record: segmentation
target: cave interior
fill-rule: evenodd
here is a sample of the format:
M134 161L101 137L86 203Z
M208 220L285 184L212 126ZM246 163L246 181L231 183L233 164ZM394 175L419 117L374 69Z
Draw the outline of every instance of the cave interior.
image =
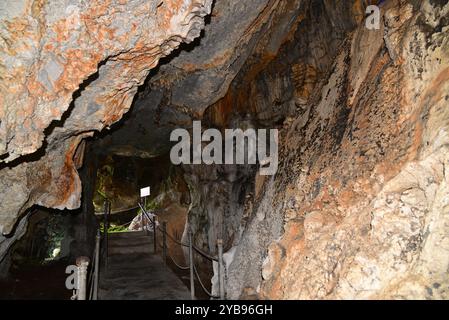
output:
M186 0L187 8L177 8L174 0L165 1L146 14L138 7L158 1L125 1L116 8L122 15L132 14L136 20L159 21L161 44L150 34L132 31L153 25L127 28L110 6L101 15L80 4L76 9L100 25L107 17L109 25L127 30L98 40L107 51L99 59L94 53L99 49L81 39L83 51L87 71L71 86L63 105L53 83L41 85L54 88L39 105L55 101L59 115L41 127L37 124L18 126L4 147L0 139L0 227L0 299L69 299L73 293L65 287L65 268L81 256L94 257L97 232L117 234L140 230L142 215L139 202L164 225L176 241L187 243L191 231L193 244L210 255L218 256L218 242L223 244L227 299L416 298L449 298L449 205L448 149L449 143L449 6L448 1L422 0L360 1L290 0ZM227 129L277 130L276 173L269 175L260 174L263 164L172 163L173 131L180 128L194 136L194 122L200 122L201 133L210 128L223 135ZM193 258L207 290L218 296L221 287L216 263L198 254ZM168 254L183 265L190 263L188 250L168 239ZM189 273L171 262L166 265L180 280L189 290ZM173 19L171 27L160 22L161 10L191 18L186 20ZM366 7L373 6L381 11L379 28L367 28L372 15ZM58 21L58 6L40 11L49 20ZM195 279L196 298L210 298ZM36 106L31 119L50 117ZM150 185L152 194L142 200L139 190ZM10 120L1 121L0 134L7 132ZM54 56L62 55L71 64L63 46ZM195 155L195 144L189 145L189 158ZM52 80L51 66L47 63L48 81ZM203 139L199 148L205 148L211 140ZM40 32L55 32L49 24ZM226 155L224 138L219 146ZM0 54L0 64L7 54ZM5 97L15 96L6 90Z

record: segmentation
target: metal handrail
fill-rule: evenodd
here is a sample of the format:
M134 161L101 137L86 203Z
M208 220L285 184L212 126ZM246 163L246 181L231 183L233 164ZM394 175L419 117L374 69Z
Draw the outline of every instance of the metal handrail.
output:
M216 256L212 256L212 255L207 253L194 245L193 244L193 249L201 255L206 258L210 260L218 262L219 260L218 255ZM166 231L165 231L158 226L157 225L157 230L158 228L160 232L164 234L165 233L172 241L181 246L188 247L189 247L189 244L183 243L171 235ZM147 217L151 220L149 221L152 221L151 218Z
M125 227L123 226L129 225L133 222L135 218L132 219L132 220L123 224L117 225L113 225L113 227Z
M138 207L139 206L135 206L135 207L123 209L118 210L114 211L111 211L110 214L114 214L121 213L137 209Z
M91 269L90 280L89 279L90 286L89 299L92 300L97 300L98 298L98 293L99 271L100 249L100 244L101 236L99 228L97 231L95 249L94 248L93 259L92 258L93 262Z
M202 250L193 245L193 249L199 253L199 254L208 259L212 261L214 261L218 262L218 257L215 257L208 254Z
M139 203L138 204L138 205L142 211L142 216L141 214L142 219L141 220L142 226L142 230L144 230L144 223L143 218L144 216L152 223L153 227L153 242L154 247L153 248L155 253L157 252L156 229L157 231L156 216L154 216L154 219L152 219L143 206Z
M158 228L161 232L166 234L172 241L181 246L188 247L189 247L189 245L181 242L167 232L165 230L165 232L158 227Z
M94 276L94 267L91 267L89 277L88 284L90 285L89 296L89 300L93 300L93 290L94 284L93 286ZM92 261L94 261L96 256L96 248L95 248L93 253L93 257Z
M140 207L140 208L145 216L146 216L148 220L150 220L151 223L155 223L155 222L149 215L143 206L139 203L138 202L138 207Z
M162 246L165 264L167 255L178 269L190 271L190 284L191 298L195 300L195 293L194 278L196 277L203 291L211 298L216 298L225 299L224 289L223 258L222 259L223 252L222 239L217 239L218 255L213 255L204 251L193 244L192 233L190 226L188 230L189 240L188 244L178 240L167 231L165 220L162 228L157 225L157 215L152 218L142 204L138 202L138 206L131 209L140 208L142 212L141 216L142 220L142 230L144 230L144 217L153 224L154 248L154 252L157 253L157 247L156 234L158 229L162 233L163 237L163 246ZM198 253L203 257L212 261L218 262L219 266L219 289L220 295L216 296L207 290L200 277L193 258L194 252ZM90 289L89 298L96 300L98 292L98 283L100 244L100 233L98 229L96 245L94 252L94 261L90 277L91 288ZM166 238L170 239L179 246L189 248L189 265L185 266L179 265L176 261L167 251ZM104 246L106 255L105 264L106 270L108 263L108 231L109 221L108 216L111 212L111 208L108 199L104 204ZM131 223L131 222L122 225Z
M164 260L166 255L168 256L176 267L182 270L190 270L191 294L194 300L194 289L193 278L196 276L204 292L211 297L225 299L224 291L223 266L223 260L221 256L223 253L222 241L220 238L217 242L218 248L218 256L213 256L197 247L193 244L191 231L189 228L189 244L186 244L178 240L167 232L165 224L163 229L156 225L156 218L152 219L142 205L138 203L143 215L153 224L153 231L155 240L154 245L154 251L156 252L157 245L156 244L156 234L158 229L162 234L166 236L174 242L182 247L189 247L189 266L185 267L178 264L170 254L167 254L165 244L166 239L164 236ZM220 296L214 296L208 291L202 282L193 261L193 254L195 251L205 258L219 263L219 288Z
M184 267L178 264L171 255L168 254L168 256L177 268L181 269L182 270L189 270L190 268L190 266L188 266Z
M193 268L197 279L201 286L203 290L209 297L217 299L221 297L217 296L216 296L212 294L212 293L208 291L202 282L196 267L193 263Z

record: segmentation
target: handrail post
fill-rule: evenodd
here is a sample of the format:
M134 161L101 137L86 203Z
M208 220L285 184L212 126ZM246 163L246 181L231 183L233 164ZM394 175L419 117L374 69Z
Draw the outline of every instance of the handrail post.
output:
M109 201L108 199L105 199L104 204L104 236L105 256L105 266L107 269L108 261L108 231L109 225L108 216L110 208Z
M223 300L225 299L224 276L224 272L223 253L223 243L222 239L218 239L217 241L218 251L218 260L219 264L218 268L219 284L219 291L220 299Z
M167 264L167 241L166 237L167 229L167 222L165 221L162 222L162 226L163 234L162 233L163 241L163 259L165 264Z
M145 233L144 222L145 222L144 215L145 213L142 209L141 216L141 230L144 234ZM142 207L145 211L146 207L145 209L145 203L143 198L141 198L141 203Z
M153 231L153 249L155 254L157 251L157 237L156 232L157 234L156 219L156 215L153 215L152 223Z
M94 264L95 271L94 275L93 292L93 300L97 300L98 298L98 291L99 273L99 269L100 249L100 240L101 238L100 231L98 228L96 238L95 258L95 266Z
M89 258L84 256L82 256L77 258L76 262L77 268L77 300L86 300L87 282L87 268L89 264Z
M190 279L190 283L191 299L194 300L195 300L195 295L194 278L194 274L193 255L193 251L192 232L190 228L189 229L188 233L189 239L189 259Z

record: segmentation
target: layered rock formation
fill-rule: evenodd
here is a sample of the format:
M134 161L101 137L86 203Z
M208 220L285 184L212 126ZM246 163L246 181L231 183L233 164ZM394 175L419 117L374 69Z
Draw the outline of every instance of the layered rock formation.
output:
M347 1L222 0L212 4L210 0L124 1L88 4L20 1L13 5L0 5L1 27L0 74L0 232L9 233L19 218L33 204L57 208L78 208L81 185L76 169L82 165L85 145L81 140L119 120L134 101L133 108L117 130L90 145L98 153L147 158L161 156L169 150L169 133L176 127L190 128L192 120L201 119L204 127L225 128L253 127L280 129L280 163L276 176L261 177L254 166L183 166L184 176L191 190L188 224L194 231L196 244L214 253L218 236L226 240L227 294L229 298L305 299L352 298L448 298L449 253L449 183L447 172L449 149L449 3L435 0ZM365 25L365 6L376 3L382 12L379 30L369 30ZM0 237L0 254L12 241ZM25 222L21 222L13 237L23 234ZM197 40L170 54L182 42L190 42L197 36Z
M156 1L92 1L88 2L30 1L3 2L0 6L2 43L0 54L1 81L0 126L0 150L2 165L0 173L0 232L9 234L18 216L33 204L56 208L78 208L81 188L73 159L81 139L118 121L129 108L139 85L143 83L150 70L156 66L160 58L167 55L182 42L190 42L199 35L204 25L204 18L211 10L211 0Z
M312 42L314 46L331 48L328 54L336 53L329 73L321 78L309 95L304 96L310 84L316 82L316 64L301 67L299 87L295 87L293 95L301 104L300 113L287 123L281 142L283 160L277 175L265 183L264 192L259 195L249 223L235 249L234 257L229 268L229 293L232 298L255 294L265 298L309 299L340 298L448 298L448 235L447 224L449 196L447 175L449 115L448 100L449 32L448 21L449 5L444 1L387 1L382 7L383 18L380 32L370 31L361 25L339 42L334 52L328 41ZM298 77L293 69L291 74L284 77L282 82L293 83ZM335 25L323 6L321 16ZM313 28L304 31L314 37Z

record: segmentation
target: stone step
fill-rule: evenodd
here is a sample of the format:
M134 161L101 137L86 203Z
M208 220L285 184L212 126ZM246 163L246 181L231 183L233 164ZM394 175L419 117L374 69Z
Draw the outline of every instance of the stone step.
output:
M108 253L109 257L116 255L124 254L143 253L151 253L153 249L153 238L144 234L140 232L130 232L123 234L115 235L108 240Z
M138 237L146 235L148 233L141 231L130 231L126 232L120 232L108 233L108 238L111 239L125 239Z
M152 263L150 260L144 260L146 261L141 261L133 263L128 264L112 263L109 262L108 267L108 272L113 272L117 270L123 270L127 272L135 272L136 270L143 269L147 269L151 267Z
M114 278L106 278L102 281L101 288L107 288L111 287L118 288L132 287L133 288L148 287L149 283L156 285L160 285L164 283L164 279L160 278L162 274L161 273L148 276L143 276L138 274L131 276L127 277L123 276Z
M142 253L136 252L138 253L119 254L111 256L108 257L108 265L110 266L117 265L121 266L126 265L131 266L148 261L151 263L151 255L153 255L146 252Z
M139 289L129 288L119 288L99 289L99 296L104 300L179 300L186 300L190 299L190 295L188 291L183 287L179 286L165 286L159 289L152 286L145 289L137 288Z
M144 261L130 262L129 264L125 263L114 263L108 262L107 273L109 273L107 274L124 272L125 274L129 272L133 273L138 272L140 271L138 270L151 270L154 264L153 260L148 259L142 260ZM125 259L126 259L126 255L119 255Z
M178 277L165 264L159 255L153 253L153 238L151 234L148 237L141 232L126 232L128 233L115 234L109 238L109 251L107 267L102 262L102 269L100 272L99 295L99 299L116 299L120 300L139 299L188 299L190 295L188 289Z
M137 253L146 253L150 254L152 252L153 248L152 243L148 242L149 243L133 245L128 245L124 244L124 245L109 246L108 251L108 256L110 257L116 255L121 255Z
M139 245L146 246L148 245L152 247L153 242L153 238L148 236L138 236L140 237L135 237L123 239L116 239L118 238L109 239L108 244L109 247L118 247L131 246L135 246Z

